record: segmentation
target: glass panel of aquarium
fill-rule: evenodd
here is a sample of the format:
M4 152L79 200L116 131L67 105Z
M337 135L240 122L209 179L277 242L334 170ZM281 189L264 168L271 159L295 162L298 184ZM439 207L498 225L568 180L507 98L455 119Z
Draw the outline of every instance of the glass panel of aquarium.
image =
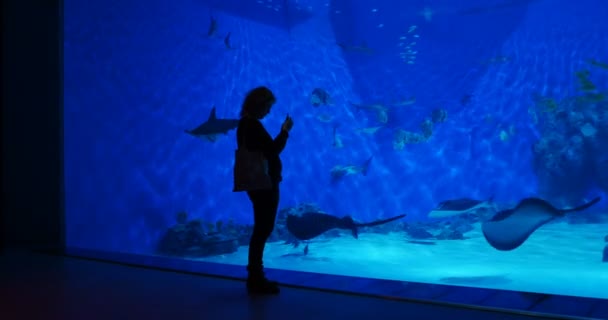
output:
M608 299L608 24L608 4L602 0L414 0L410 1L290 0L94 0L88 1L64 0L64 92L66 231L67 247L233 265L245 270L254 220L252 203L246 192L233 192L236 134L246 93L261 85L271 89L277 100L261 123L274 138L288 114L295 122L280 157L282 164L279 201L274 228L266 243L263 262L266 268L373 279ZM277 175L276 149L263 151L271 172ZM263 211L273 220L273 208Z

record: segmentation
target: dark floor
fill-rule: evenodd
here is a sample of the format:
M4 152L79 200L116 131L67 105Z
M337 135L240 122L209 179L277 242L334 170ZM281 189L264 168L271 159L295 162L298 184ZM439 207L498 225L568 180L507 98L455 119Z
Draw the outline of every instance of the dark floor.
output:
M246 295L243 282L186 274L125 266L116 264L19 251L8 251L0 256L0 319L6 320L17 319L185 319L311 319L319 320L328 319L452 319L483 320L500 319L510 320L521 319L558 319L546 316L502 313L479 309L408 302L338 294L303 289L283 288L281 296L261 298L251 298Z

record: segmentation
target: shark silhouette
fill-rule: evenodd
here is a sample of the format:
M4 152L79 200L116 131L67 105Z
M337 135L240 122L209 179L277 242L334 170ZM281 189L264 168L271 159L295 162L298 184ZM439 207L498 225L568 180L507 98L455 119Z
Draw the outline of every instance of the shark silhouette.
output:
M301 240L309 240L318 236L327 231L335 228L351 230L353 237L358 238L358 227L366 227L375 226L391 222L399 219L405 217L405 214L399 215L391 218L365 223L357 223L349 216L340 218L321 212L307 212L300 215L287 214L286 223L288 231L298 239Z
M218 119L216 116L216 110L215 105L211 111L208 119L197 127L191 130L184 130L186 133L198 138L210 141L215 142L220 134L227 134L231 130L238 128L239 119Z

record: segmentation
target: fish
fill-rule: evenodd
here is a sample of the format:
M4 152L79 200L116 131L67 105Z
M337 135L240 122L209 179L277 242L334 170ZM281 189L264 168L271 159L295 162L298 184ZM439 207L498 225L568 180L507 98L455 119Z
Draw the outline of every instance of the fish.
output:
M369 166L373 157L374 156L370 156L363 164L359 165L338 165L333 167L330 172L332 182L336 182L337 180L341 179L346 176L350 175L361 174L366 177L368 170Z
M320 88L316 88L312 91L310 100L311 104L315 107L318 107L324 105L331 105L332 103L331 95L325 90Z
M374 135L377 131L383 127L384 126L377 126L373 127L370 127L360 128L356 130L356 133L361 134Z
M568 213L585 210L600 201L601 197L597 197L586 203L576 207L568 209L559 209L555 207L547 201L539 198L530 197L521 200L516 207L498 212L494 217L487 221L482 222L482 232L487 242L496 249L502 251L509 251L518 248L528 239L531 234L543 225L555 219L563 217Z
M374 112L376 113L377 121L381 123L387 123L388 121L388 107L383 104L378 103L368 104L359 104L349 101L349 104L354 107L356 111L363 110Z
M413 144L422 143L428 140L428 137L426 137L422 134L415 132L408 131L401 129L397 129L394 134L393 143L393 148L396 150L400 150L404 149L405 145L409 144Z
M224 44L227 50L228 49L233 49L233 48L230 41L231 33L232 32L228 32L224 39Z
M469 104L471 101L473 97L473 95L471 94L465 94L461 97L460 101L460 105L463 106L465 106Z
M217 31L218 27L218 24L216 19L211 14L210 17L210 21L208 30L207 35L209 37L213 37Z
M341 218L319 211L310 211L298 215L288 214L286 220L286 226L288 231L298 239L303 241L312 239L332 229L342 229L351 230L353 237L358 239L358 228L375 226L388 223L402 218L406 216L405 214L398 215L394 217L375 221L367 223L357 223L349 215Z
M209 116L207 120L194 129L188 130L184 130L184 132L198 138L209 141L215 142L220 134L227 134L229 131L237 128L239 123L239 119L218 119L216 116L216 107L214 106L211 111Z
M442 218L455 216L470 213L474 213L480 210L489 209L496 210L496 206L493 201L493 197L490 197L490 199L484 201L467 198L463 198L443 201L439 203L437 207L431 211L428 215L428 217L433 218Z
M608 63L603 62L593 59L588 59L587 62L597 67L608 70Z
M416 98L412 96L412 97L409 98L404 100L398 101L390 105L392 105L398 107L406 106L411 105L416 103Z

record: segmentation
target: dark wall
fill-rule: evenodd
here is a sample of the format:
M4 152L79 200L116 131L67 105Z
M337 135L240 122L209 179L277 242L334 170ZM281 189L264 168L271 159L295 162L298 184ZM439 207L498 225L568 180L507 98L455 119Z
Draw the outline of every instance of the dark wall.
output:
M62 205L62 153L61 51L61 0L4 0L2 18L3 22L2 67L2 171L3 189L1 229L4 233L0 236L7 246L45 247L62 245L63 210Z

